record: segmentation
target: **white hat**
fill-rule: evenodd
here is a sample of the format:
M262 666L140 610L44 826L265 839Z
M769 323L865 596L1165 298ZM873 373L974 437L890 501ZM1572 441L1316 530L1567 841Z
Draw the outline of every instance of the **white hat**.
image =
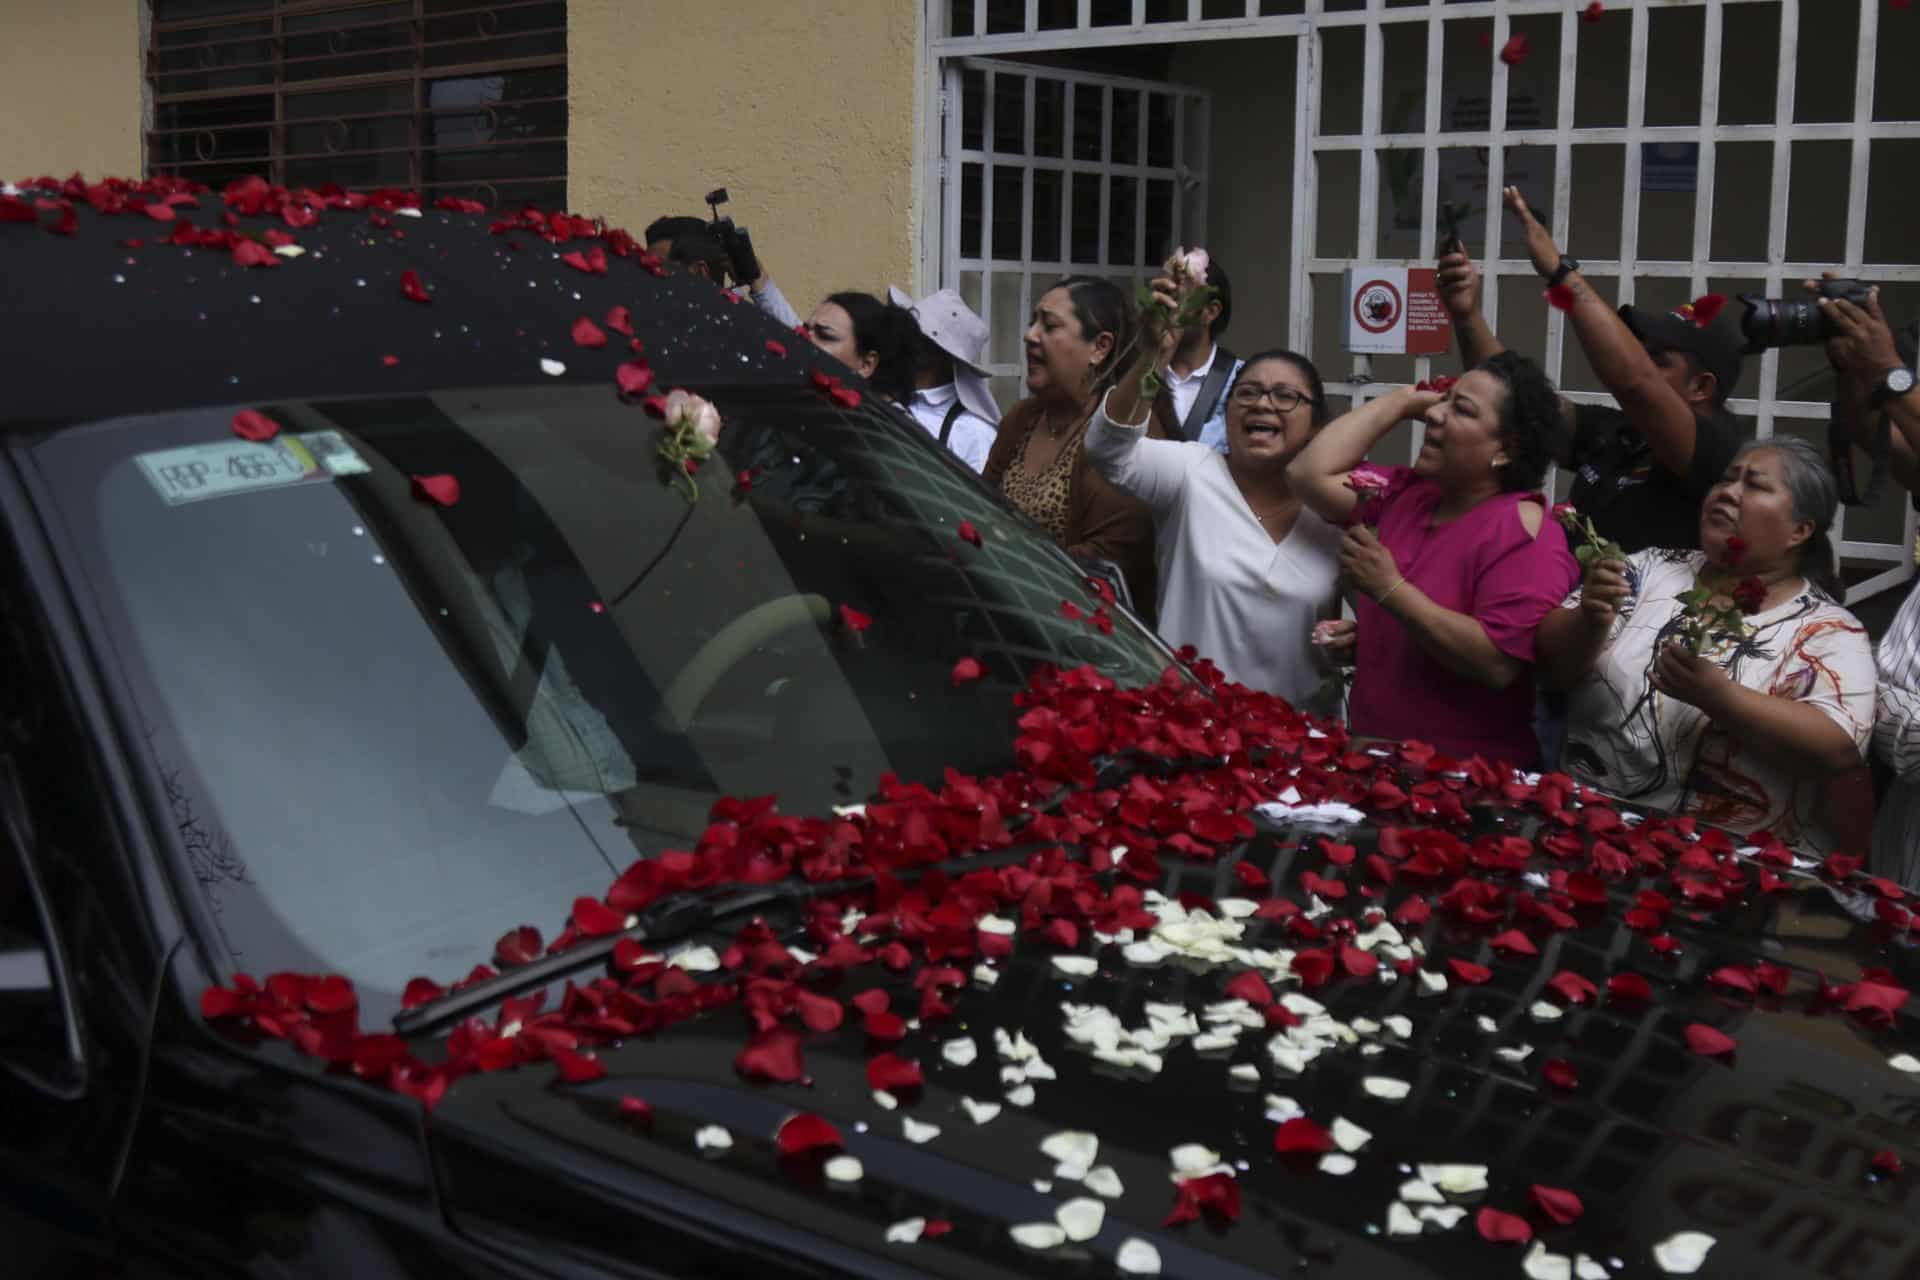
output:
M965 409L996 425L1001 412L988 387L988 372L980 363L986 354L987 334L985 322L967 305L955 289L942 289L916 302L902 290L889 285L889 300L915 314L921 333L955 361L956 395Z

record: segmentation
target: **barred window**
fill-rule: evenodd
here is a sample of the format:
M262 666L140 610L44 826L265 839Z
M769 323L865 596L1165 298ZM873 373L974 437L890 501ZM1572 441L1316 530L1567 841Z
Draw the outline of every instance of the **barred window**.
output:
M494 207L566 207L566 3L559 0L228 0L153 0L147 75L153 95L153 127L147 136L150 172L191 178L215 187L250 173L293 187L336 183L349 190L396 187L479 199Z

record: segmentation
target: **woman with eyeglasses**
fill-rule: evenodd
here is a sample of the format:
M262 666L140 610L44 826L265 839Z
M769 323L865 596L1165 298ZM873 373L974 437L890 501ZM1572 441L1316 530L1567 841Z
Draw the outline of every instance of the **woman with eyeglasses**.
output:
M1328 672L1311 639L1316 622L1336 615L1340 530L1303 506L1287 481L1286 466L1326 417L1321 378L1310 361L1291 351L1269 350L1248 358L1228 393L1225 419L1228 451L1224 456L1208 444L1146 438L1151 406L1141 390L1144 377L1170 360L1179 332L1155 332L1149 318L1139 352L1094 415L1084 446L1091 466L1113 485L1141 499L1154 515L1159 565L1158 629L1172 647L1191 645L1231 680L1306 705ZM1158 280L1155 293L1171 309L1174 303L1170 281Z
M1516 353L1501 352L1463 376L1445 392L1406 388L1378 397L1327 425L1289 465L1288 478L1308 505L1330 522L1350 525L1339 552L1343 575L1356 596L1357 654L1348 718L1355 734L1426 741L1448 755L1534 768L1542 755L1533 731L1535 630L1578 581L1578 569L1560 525L1549 519L1539 488L1564 426L1558 395L1537 365ZM1383 435L1408 418L1422 420L1425 435L1413 468L1390 468L1383 493L1364 499L1349 479Z

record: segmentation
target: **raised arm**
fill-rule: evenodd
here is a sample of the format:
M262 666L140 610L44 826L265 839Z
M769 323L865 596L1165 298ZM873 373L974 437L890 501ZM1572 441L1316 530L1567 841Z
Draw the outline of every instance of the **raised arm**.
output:
M1441 393L1403 388L1369 401L1321 428L1287 466L1287 480L1292 491L1301 497L1304 504L1330 523L1344 524L1358 502L1358 494L1346 484L1347 474L1360 464L1379 439L1401 420L1420 417L1443 397Z
M1682 479L1689 479L1697 440L1697 423L1692 409L1672 386L1612 305L1597 294L1577 269L1563 279L1570 301L1568 312L1574 332L1596 376L1616 399L1634 426L1644 435L1659 466ZM1505 191L1505 205L1522 220L1532 263L1543 279L1553 276L1562 257L1549 232L1532 214L1516 187Z
M1460 344L1462 370L1472 370L1505 348L1488 323L1481 308L1482 276L1463 246L1456 241L1450 251L1438 259L1436 281L1443 304L1447 309Z
M1154 316L1144 317L1136 355L1096 409L1083 441L1083 450L1092 469L1111 484L1159 511L1176 501L1183 484L1188 463L1183 442L1146 438L1151 422L1151 404L1142 387L1148 374L1164 368L1178 342L1178 333L1167 327L1163 333ZM1171 281L1158 279L1153 282L1154 293L1170 307L1175 304Z

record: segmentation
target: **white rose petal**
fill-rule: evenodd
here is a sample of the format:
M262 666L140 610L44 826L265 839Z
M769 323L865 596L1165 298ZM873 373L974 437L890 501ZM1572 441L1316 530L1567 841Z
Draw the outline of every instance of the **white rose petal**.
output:
M1368 1076L1363 1079L1363 1089L1369 1095L1389 1101L1398 1101L1408 1097L1411 1087L1410 1082L1395 1078L1380 1076Z
M1329 1153L1322 1156L1318 1164L1319 1170L1334 1176L1344 1176L1352 1172L1357 1166L1357 1162L1352 1156L1339 1153Z
M1431 996L1442 994L1448 989L1448 980L1445 975L1420 968L1416 973L1420 986L1420 995Z
M1413 1024L1410 1018L1403 1015L1388 1016L1383 1021L1383 1025L1387 1032L1400 1040L1410 1040L1413 1035Z
M1444 1198L1437 1188L1422 1179L1415 1178L1403 1182L1398 1191L1399 1199L1408 1203L1445 1204Z
M925 1217L913 1217L891 1224L886 1230L885 1239L888 1244L899 1243L909 1244L917 1242L921 1237L926 1224Z
M1498 1024L1489 1016L1481 1015L1476 1018L1475 1023L1478 1030L1487 1035L1496 1034L1499 1029Z
M1006 1101L1013 1106L1022 1108L1031 1107L1036 1097L1034 1086L1022 1083L1008 1090L1005 1094Z
M1196 1053L1216 1052L1233 1048L1237 1045L1238 1039L1237 1028L1230 1028L1227 1032L1209 1032L1194 1038L1192 1047Z
M842 805L832 805L832 812L839 817L851 817L864 815L866 807L864 803Z
M1080 1173L1068 1174L1057 1171L1058 1176L1080 1179L1098 1156L1099 1140L1095 1134L1084 1131L1058 1131L1040 1142L1040 1151L1055 1161L1059 1167L1077 1169Z
M1524 1044L1516 1046L1508 1046L1495 1048L1495 1055L1505 1061L1512 1063L1518 1063L1526 1059L1533 1051L1533 1046Z
M1116 1253L1115 1262L1117 1270L1124 1274L1148 1276L1160 1275L1161 1260L1157 1250L1152 1244L1136 1237L1132 1237L1123 1242Z
M1533 1280L1572 1280L1572 1261L1568 1256L1548 1252L1542 1242L1536 1240L1522 1262L1523 1271Z
M976 1125L985 1125L999 1115L1002 1110L1002 1104L995 1102L979 1102L969 1097L963 1096L961 1100L962 1106Z
M298 244L288 244L275 247L273 251L276 255L288 258L295 258L306 255L307 250Z
M689 972L710 972L720 969L720 957L712 947L703 945L688 947L669 957L668 963Z
M1173 1180L1181 1181L1188 1177L1199 1176L1221 1163L1221 1153L1196 1143L1177 1146L1169 1153L1173 1169Z
M1386 1229L1388 1235L1393 1236L1419 1235L1423 1230L1423 1225L1413 1212L1402 1203L1394 1202L1388 1209Z
M1065 1242L1066 1234L1063 1228L1053 1223L1029 1223L1012 1226L1009 1231L1015 1243L1026 1249L1041 1251L1054 1248Z
M1362 1148L1370 1141L1372 1134L1342 1117L1335 1117L1330 1131L1334 1141L1343 1151L1351 1153Z
M1031 1179L1031 1185L1036 1192L1043 1195L1051 1193L1054 1184L1051 1179Z
M975 1061L978 1055L978 1046L971 1038L964 1037L947 1041L941 1045L942 1056L945 1061L955 1066L964 1067Z
M557 377L566 373L566 366L563 362L548 358L542 358L539 363L542 372L548 375Z
M1417 1167L1420 1178L1450 1195L1468 1195L1488 1189L1487 1166L1472 1164L1422 1164Z
M828 1160L824 1167L825 1176L832 1181L844 1183L858 1181L863 1175L863 1166L857 1158L849 1155L841 1155Z
M1241 1063L1230 1067L1229 1076L1235 1080L1251 1083L1258 1082L1261 1078L1258 1066L1250 1063Z
M1085 1197L1080 1197L1067 1201L1056 1209L1056 1220L1064 1231L1068 1240L1077 1243L1088 1241L1098 1235L1103 1224L1106 1208L1101 1200Z
M1558 1020L1564 1016L1564 1010L1559 1006L1548 1002L1540 1001L1530 1006L1529 1014L1536 1022L1550 1022Z
M401 207L393 210L394 216L401 216L413 218L420 218L424 216L421 209L410 207Z
M1654 1245L1653 1252L1656 1263L1670 1274L1692 1274L1698 1271L1716 1242L1715 1238L1704 1233L1692 1231L1681 1231Z
M1099 1166L1088 1171L1082 1181L1086 1188L1105 1198L1119 1198L1124 1192L1122 1181L1110 1166Z
M1259 906L1258 902L1245 898L1224 898L1218 900L1217 904L1222 915L1235 919L1245 919L1255 914Z
M1610 1273L1601 1263L1583 1253L1576 1256L1574 1270L1577 1280L1611 1280Z
M907 1140L916 1144L922 1144L938 1136L941 1131L940 1126L917 1120L910 1116L902 1117L902 1131Z
M1075 977L1091 977L1097 972L1098 963L1094 958L1074 955L1058 955L1053 957L1052 962L1054 969L1063 975Z
M999 972L987 964L982 963L975 966L972 972L973 981L980 986L990 987L996 984L1000 978Z
M696 1132L695 1139L696 1147L702 1151L727 1151L734 1145L729 1130L717 1125L710 1125L702 1128Z
M1453 1229L1465 1216L1467 1211L1464 1207L1454 1206L1437 1207L1427 1206L1418 1210L1416 1215L1424 1221L1431 1222L1447 1230Z
M1265 1097L1266 1113L1267 1119L1275 1123L1283 1123L1287 1120L1306 1114L1304 1108L1292 1098L1270 1093Z
M894 1095L884 1090L875 1090L872 1095L874 1102L884 1110L892 1111L897 1108L898 1102Z
M1893 1069L1907 1073L1920 1073L1920 1059L1908 1054L1902 1053L1889 1058L1889 1064Z
M1017 923L1013 920L992 915L986 915L981 917L977 923L977 927L980 932L1003 936L1011 936L1017 930Z

